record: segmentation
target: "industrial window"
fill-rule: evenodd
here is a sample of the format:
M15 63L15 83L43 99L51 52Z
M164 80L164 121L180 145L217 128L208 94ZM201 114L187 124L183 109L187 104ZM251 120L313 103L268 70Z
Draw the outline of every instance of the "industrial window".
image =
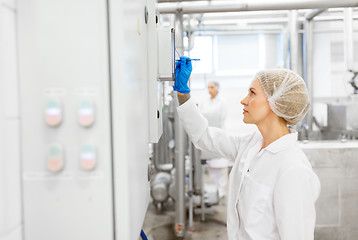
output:
M201 60L199 61L193 62L193 73L212 73L213 71L212 67L213 61L213 51L212 53L213 46L212 36L196 36L194 39L194 46L192 50L190 52L190 57L193 58L198 58Z
M253 35L240 35L228 36L224 35L216 37L217 43L215 52L217 56L215 65L217 73L224 73L233 74L249 70L255 70L260 68L260 47L259 34Z
M199 76L212 78L213 79L217 77L234 77L242 76L246 77L248 76L252 77L258 70L266 68L274 68L284 66L284 40L282 34L275 33L273 34L253 34L221 35L198 36L194 37L194 45L190 53L190 57L195 58L199 58L202 60L193 63L193 74L196 75L197 80Z

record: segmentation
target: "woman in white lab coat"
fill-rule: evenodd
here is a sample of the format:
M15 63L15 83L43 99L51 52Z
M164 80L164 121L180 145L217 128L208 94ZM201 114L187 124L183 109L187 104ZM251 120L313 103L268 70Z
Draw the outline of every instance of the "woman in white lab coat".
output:
M227 110L226 105L224 101L219 93L220 86L218 82L213 81L208 83L208 90L209 96L203 101L199 104L199 108L201 112L208 121L208 127L216 127L221 129L225 129L225 126L227 114ZM207 161L208 171L211 182L217 186L219 193L220 198L226 195L226 188L228 180L228 167L230 163L225 159L217 156L205 151L201 151L201 159L206 159Z
M315 204L320 192L320 183L307 158L297 144L297 133L289 129L286 125L295 125L303 119L309 107L309 101L306 87L302 78L297 74L289 70L283 69L267 70L257 73L251 84L247 96L240 102L243 106L244 122L257 125L259 131L249 135L233 137L226 134L221 129L208 127L208 123L190 97L190 90L187 85L192 69L190 61L185 57L181 57L181 61L177 63L176 72L176 79L174 90L178 92L178 98L180 105L177 109L181 120L187 133L196 147L203 150L210 151L234 162L233 168L230 174L227 210L227 224L228 236L230 240L314 240L315 215Z

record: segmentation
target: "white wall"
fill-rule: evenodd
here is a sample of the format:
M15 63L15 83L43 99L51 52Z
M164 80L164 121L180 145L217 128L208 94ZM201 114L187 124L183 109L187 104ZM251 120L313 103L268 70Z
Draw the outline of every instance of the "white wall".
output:
M19 123L20 119L19 110L19 90L17 70L16 17L15 1L9 0L3 0L0 4L0 50L1 54L0 71L0 240L19 240L22 238L21 227L22 222L21 209L21 197L20 156L20 130Z

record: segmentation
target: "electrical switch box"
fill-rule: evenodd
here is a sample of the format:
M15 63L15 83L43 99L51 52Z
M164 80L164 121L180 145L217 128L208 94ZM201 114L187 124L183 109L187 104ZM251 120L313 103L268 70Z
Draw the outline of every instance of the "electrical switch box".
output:
M148 169L149 153L148 134L152 142L158 141L162 131L162 116L161 83L158 79L158 52L156 0L135 1L99 0L73 1L37 0L35 1L17 1L16 21L19 59L19 74L21 113L21 142L22 220L15 223L23 223L22 232L26 240L99 240L138 239L150 199L150 184L148 180Z
M161 47L158 42L157 27L159 15L156 11L156 1L148 0L147 3L148 16L147 29L148 55L147 54L148 62L148 110L149 132L149 143L157 143L161 136L163 131L162 122L162 115L163 101L162 97L163 93L163 83L159 81L159 76L158 72L159 68L158 63L158 51Z
M37 0L36 4L32 1L18 1L17 29L18 37L20 100L21 104L22 202L23 229L24 239L31 240L49 239L54 240L71 240L84 239L88 240L113 239L115 230L120 237L122 232L114 225L114 199L111 130L110 75L107 2L99 0L77 1L55 1ZM123 108L117 107L125 115ZM145 4L141 5L141 14ZM142 106L148 102L141 101ZM121 124L117 120L114 125ZM147 165L143 165L143 173ZM137 89L130 94L136 94ZM147 128L141 132L147 133ZM133 163L138 161L133 157ZM121 191L120 186L115 189ZM123 134L122 130L117 134ZM145 180L140 184L146 184ZM125 128L122 124L121 129Z
M175 67L175 32L173 28L167 27L159 27L157 31L158 39L158 44L160 47L158 48L159 62L159 78L163 81L174 81L175 77L174 73Z

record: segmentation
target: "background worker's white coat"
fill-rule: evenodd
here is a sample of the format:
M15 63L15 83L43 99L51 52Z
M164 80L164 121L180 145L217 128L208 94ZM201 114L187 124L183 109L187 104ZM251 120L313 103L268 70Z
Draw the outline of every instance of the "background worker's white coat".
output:
M219 95L218 93L215 98L211 99L211 97L209 97L200 103L199 106L200 111L208 121L208 125L211 127L215 127L223 129L225 129L225 123L227 115L227 110L225 104ZM227 167L227 161L223 160L224 161L209 161L208 164L211 167ZM201 158L204 159L221 159L216 157L218 156L216 155L210 154L209 152L203 151L202 152Z
M227 109L225 103L218 93L214 98L210 96L200 103L199 106L201 112L205 117L208 121L208 125L211 127L217 127L225 130L225 126L227 114ZM205 159L209 161L207 161L208 170L211 181L218 187L219 191L219 196L221 197L225 195L225 190L228 180L228 169L229 161L223 158L216 156L205 151L201 151L201 159Z
M199 110L191 99L177 108L179 115L190 138L196 147L219 155L235 162L230 174L227 210L227 227L229 239L251 240L314 240L315 212L315 204L320 192L320 183L305 155L299 147L297 141L297 133L290 133L277 140L259 152L262 146L262 137L259 132L239 137L230 136L220 129L209 127L206 119L201 115Z

